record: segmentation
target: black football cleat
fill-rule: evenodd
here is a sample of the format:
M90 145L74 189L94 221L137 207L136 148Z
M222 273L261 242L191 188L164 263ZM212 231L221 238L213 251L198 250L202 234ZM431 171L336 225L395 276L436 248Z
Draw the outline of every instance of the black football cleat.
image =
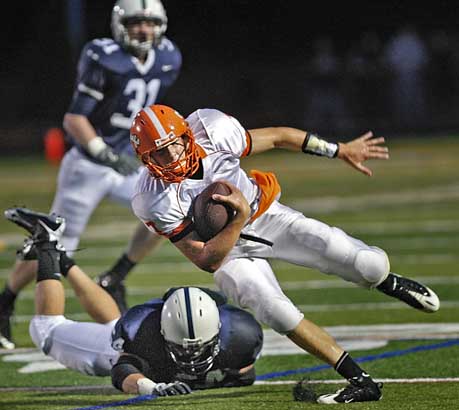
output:
M65 219L52 213L50 215L24 208L17 207L7 209L4 213L6 219L25 229L34 237L34 241L43 240L53 242L59 240L65 228Z
M10 350L15 348L14 344L11 337L11 319L13 312L14 307L11 305L6 307L0 305L0 348L6 349Z
M317 398L317 402L323 404L345 404L358 402L377 401L382 398L382 394L381 390L383 386L382 383L369 382L362 384L351 380L349 385L344 388L340 389L335 393L322 395Z
M106 272L101 274L95 278L96 283L112 296L118 306L119 309L122 314L128 310L126 299L126 289L123 280L119 280L112 272Z
M37 260L38 258L36 247L34 241L35 240L30 237L28 237L24 239L24 241L22 247L16 251L16 255L17 259L24 260L24 261Z
M441 305L438 297L433 290L422 284L411 279L409 279L393 273L389 273L388 277L381 284L377 286L377 289L388 295L396 298L417 309L427 313L432 313L437 311Z

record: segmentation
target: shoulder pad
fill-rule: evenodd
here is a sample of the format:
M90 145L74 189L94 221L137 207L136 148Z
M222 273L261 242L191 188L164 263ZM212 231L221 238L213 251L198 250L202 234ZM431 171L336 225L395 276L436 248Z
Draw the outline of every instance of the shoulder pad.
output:
M163 301L160 299L153 299L143 304L134 306L127 311L120 319L118 323L122 328L130 340L133 340L138 330L146 317L153 312L161 309L163 305Z
M172 52L177 50L178 52L178 48L177 46L174 42L167 38L168 37L163 36L160 43L157 46L158 50Z
M81 57L82 60L90 60L111 71L122 74L132 69L132 65L131 56L125 52L119 44L112 39L108 38L102 38L98 39L95 39L86 44L82 52Z

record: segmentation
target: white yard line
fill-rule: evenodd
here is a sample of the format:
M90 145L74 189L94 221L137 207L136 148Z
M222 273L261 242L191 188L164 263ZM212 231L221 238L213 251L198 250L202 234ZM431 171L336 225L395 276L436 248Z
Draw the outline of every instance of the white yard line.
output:
M103 391L108 394L120 392L110 385L90 385L84 386L80 385L78 386L43 387L38 386L22 387L1 387L0 392L29 392L33 391L42 392L68 392ZM378 382L399 384L428 383L459 383L459 378L385 378L383 379L374 379ZM296 384L299 380L284 380L280 381L256 381L254 385L291 385ZM310 380L309 384L345 384L346 382L342 379L327 379L323 380Z
M309 305L304 304L302 305L296 305L299 309L305 312L320 312L343 311L364 311L369 309L386 310L393 310L404 309L408 306L406 304L396 301L398 302L386 302L364 303L336 304L331 304ZM451 308L455 308L459 307L459 301L441 301L441 309Z
M429 253L424 252L420 254L390 255L390 259L393 264L418 265L422 264L435 265L440 265L454 263L459 263L459 255L457 252ZM186 273L191 272L200 273L204 275L212 276L201 270L188 261L178 262L170 262L154 261L147 264L141 264L135 268L134 275L148 275L153 276L158 275L162 275L170 273ZM99 273L108 267L105 265L87 265L81 262L81 265L88 274L91 275ZM13 259L11 268L4 269L0 269L0 278L7 278L11 271L13 264ZM295 269L301 269L301 267L295 267Z
M399 302L378 302L376 303L361 303L339 304L301 305L297 305L298 308L305 313L310 312L325 312L348 311L363 311L371 309L378 310L404 310L407 308L406 304ZM16 315L12 318L14 323L26 323L30 321L33 316L31 315ZM442 309L453 309L459 307L459 301L444 301L440 303ZM88 320L88 315L85 313L72 313L67 315L66 315L69 319L78 320Z
M459 184L451 184L437 187L432 187L425 189L406 190L399 192L387 192L358 195L349 197L341 196L327 196L316 198L306 198L290 202L292 207L305 213L312 212L329 213L338 211L349 210L355 211L359 209L366 210L373 207L381 207L384 205L398 205L417 204L421 202L424 204L429 203L433 204L437 203L441 203L447 200L454 200L459 199Z
M355 284L341 280L331 279L333 280L316 280L294 281L281 281L280 284L283 290L300 290L323 289L341 289L358 288ZM162 286L152 286L144 287L128 286L129 294L135 296L145 296L146 299L165 292L171 285L164 285ZM459 277L439 276L426 276L422 277L413 277L413 279L420 281L425 284L430 286L437 285L459 285ZM34 290L25 290L19 294L19 299L30 300L34 298ZM206 287L217 290L216 289L215 285L211 282L212 278L209 275L209 282L193 283L194 286ZM71 289L66 289L66 298L74 298L75 294ZM133 274L137 275L137 271Z

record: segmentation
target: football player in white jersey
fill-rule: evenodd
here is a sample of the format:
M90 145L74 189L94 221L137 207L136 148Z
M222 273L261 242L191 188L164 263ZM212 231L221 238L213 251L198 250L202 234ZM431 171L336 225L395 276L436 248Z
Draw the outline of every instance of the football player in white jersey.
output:
M162 99L179 74L182 60L180 49L164 35L167 28L167 18L165 10L160 0L117 0L113 8L111 25L114 39L106 38L94 39L87 43L81 53L73 98L64 120L64 127L73 146L65 155L60 167L57 189L51 211L66 218L67 224L62 241L68 252L77 249L80 238L93 211L105 197L129 207L134 185L138 177L140 165L135 156L129 141L129 129L135 114L143 107ZM159 238L139 224L126 250L107 273L99 276L98 281L114 298L122 311L126 310L124 280L129 271L160 242ZM11 347L10 320L16 296L34 277L37 265L35 261L18 261L15 266L0 297L0 346Z
M390 272L388 256L381 248L368 245L337 228L307 217L279 202L280 187L274 174L253 170L249 176L240 166L240 159L249 154L253 155L275 148L280 148L342 160L369 177L373 172L363 164L368 159L387 159L390 155L382 137L375 137L369 132L347 143L331 143L310 132L288 127L276 127L247 130L234 118L214 109L199 109L185 119L172 108L161 105L153 105L140 111L131 128L131 142L145 168L140 176L132 202L134 212L149 229L170 239L179 250L199 268L213 273L216 285L240 307L252 309L257 319L290 338L296 344L334 367L338 373L350 382L346 388L332 394L318 397L320 403L341 403L380 400L382 386L374 382L336 342L322 329L308 320L283 292L267 260L273 258L316 269L324 273L336 275L362 287L381 291L425 312L435 312L439 307L439 299L432 290L414 281ZM193 200L208 185L216 180L225 181L232 192L228 197L214 194L213 198L233 208L234 217L226 227L205 243L193 228L192 211Z

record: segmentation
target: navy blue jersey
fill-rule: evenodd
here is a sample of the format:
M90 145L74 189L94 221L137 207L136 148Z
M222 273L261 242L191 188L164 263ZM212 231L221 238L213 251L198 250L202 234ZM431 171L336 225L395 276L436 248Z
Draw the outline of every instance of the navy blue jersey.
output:
M88 118L99 136L119 153L133 153L129 140L129 130L135 114L143 108L161 100L170 86L174 83L181 69L182 58L180 51L174 43L165 37L159 45L151 49L146 60L143 64L112 39L103 38L93 40L86 44L82 51L79 59L75 89L68 113L84 115Z
M263 333L261 327L250 313L225 303L218 306L220 314L221 327L219 336L220 340L220 350L214 361L212 368L202 375L197 376L183 373L176 365L166 350L165 343L160 331L161 310L164 303L162 299L154 299L144 304L135 306L125 313L116 324L112 337L112 345L115 350L134 355L141 360L136 361L141 364L141 372L147 377L156 382L170 382L178 380L188 383L192 389L199 389L246 384L243 380L239 380L236 376L238 370L254 363L261 350L263 341Z

